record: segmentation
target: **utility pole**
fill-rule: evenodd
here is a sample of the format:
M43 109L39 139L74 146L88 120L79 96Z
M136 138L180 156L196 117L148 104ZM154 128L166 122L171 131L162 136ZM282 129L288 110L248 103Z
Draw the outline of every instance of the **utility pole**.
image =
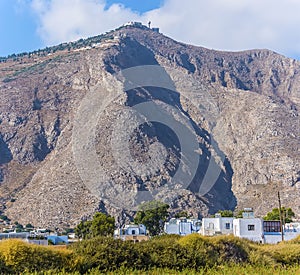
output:
M279 210L280 224L280 228L282 241L284 241L284 234L283 230L284 232L283 225L283 221L282 217L281 204L280 196L280 192L278 190L278 196Z

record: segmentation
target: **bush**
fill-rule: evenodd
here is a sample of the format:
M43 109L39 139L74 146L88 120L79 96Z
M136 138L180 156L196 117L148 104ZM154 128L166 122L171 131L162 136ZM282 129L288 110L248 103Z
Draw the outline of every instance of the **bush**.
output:
M285 243L297 244L300 244L300 235L297 236L297 237Z
M24 243L26 242L19 240L6 240L0 242L0 252L3 256L4 261L6 266L14 272L17 273L21 273L27 271L44 271L52 269L62 270L63 269L69 270L71 271L76 269L78 264L79 264L79 260L74 257L72 252L68 250L56 250L45 247Z
M300 245L292 242L283 242L277 245L268 245L258 244L231 236L205 237L198 234L193 234L183 237L176 235L165 235L153 238L148 242L134 243L127 241L115 240L110 237L99 237L81 241L72 245L67 249L63 247L58 248L54 246L46 247L33 245L17 240L0 241L0 274L35 272L45 274L76 274L177 274L238 274L240 268L245 267L245 274L273 274L271 269L282 268L288 271L293 270L300 264ZM152 270L162 271L166 273L156 273ZM263 273L266 269L270 273ZM247 270L251 266L255 268ZM232 273L230 273L230 267L232 267Z
M138 251L138 246L128 241L116 240L110 237L96 237L96 238L85 240L77 243L71 246L71 249L79 256L83 256L82 272L86 272L88 270L92 268L97 268L103 271L108 271L115 270L119 268L133 268L142 269L146 267L148 262L149 256L145 251Z
M184 237L179 240L179 244L184 247L187 251L188 259L189 264L188 265L189 268L194 268L198 269L199 267L208 266L212 266L217 262L218 258L218 254L213 244L210 242L209 238L201 236L201 235L195 233Z
M278 263L289 266L290 265L299 265L300 263L300 248L299 244L291 244L284 243L276 245L271 246L271 245L264 247L262 247L264 254L267 253L271 255L274 260Z
M0 274L7 274L12 273L12 271L6 264L4 260L4 259L3 255L0 255Z
M210 239L218 256L218 262L221 263L244 263L248 262L248 254L250 250L249 243L248 241L231 235L229 236L218 236Z
M264 266L265 267L273 267L278 266L278 265L275 259L268 253L262 253L258 250L251 250L249 253L249 262L252 266L256 266L260 267Z
M149 253L150 257L150 260L148 268L156 267L157 268L169 268L175 270L181 270L187 266L188 266L189 260L188 255L188 251L178 243L180 237L175 235L167 235L163 236L157 237L147 242L141 243L139 245L139 251L143 251Z

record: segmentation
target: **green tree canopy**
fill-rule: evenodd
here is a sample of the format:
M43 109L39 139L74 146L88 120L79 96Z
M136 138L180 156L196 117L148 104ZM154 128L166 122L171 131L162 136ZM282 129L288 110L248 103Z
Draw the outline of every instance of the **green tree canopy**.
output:
M34 228L35 227L31 224L29 223L25 225L25 228L28 229Z
M233 217L234 215L233 216L233 211L229 210L220 210L216 213L221 214L221 217Z
M89 238L90 234L91 221L82 221L76 226L74 231L75 231L76 236L78 236L78 238L86 239Z
M155 201L151 201L145 203L140 206L140 210L136 213L134 220L135 223L140 224L144 224L148 230L150 235L153 236L158 235L163 232L164 223L169 215L168 211L169 205L166 204L161 202Z
M293 212L291 208L287 208L283 207L281 209L282 217L283 221L287 223L288 223L292 222L292 218L295 217L295 213ZM280 217L279 208L274 208L271 212L267 213L267 215L262 219L267 220L280 220Z
M0 218L0 219L6 221L10 221L10 220L6 215L2 215L1 213Z
M236 213L235 218L243 218L243 214L244 210L240 210Z
M95 214L92 221L90 229L93 237L100 236L112 236L114 232L115 226L115 219L109 215L102 213L99 212Z
M93 217L92 221L86 220L88 221L81 221L74 230L76 235L80 238L86 239L99 236L112 236L115 228L115 219L109 215L107 215L103 213L97 212Z
M175 214L175 218L183 218L181 217L189 218L190 217L187 211L181 211Z

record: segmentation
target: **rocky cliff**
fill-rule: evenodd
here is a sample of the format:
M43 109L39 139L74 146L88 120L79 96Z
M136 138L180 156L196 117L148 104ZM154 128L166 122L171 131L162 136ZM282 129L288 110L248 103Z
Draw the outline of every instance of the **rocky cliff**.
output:
M97 210L105 211L116 216L120 223L131 217L140 202L150 199L156 199L168 202L174 212L184 209L193 215L205 216L222 209L253 207L258 216L277 206L277 190L281 191L283 204L292 208L299 216L300 176L300 121L299 117L300 99L300 62L267 50L253 50L241 52L221 52L179 43L145 27L137 28L128 26L101 36L67 44L61 49L50 49L8 59L3 59L0 65L0 196L3 212L12 219L23 224L31 223L37 226L60 227L74 226L80 219L91 215Z

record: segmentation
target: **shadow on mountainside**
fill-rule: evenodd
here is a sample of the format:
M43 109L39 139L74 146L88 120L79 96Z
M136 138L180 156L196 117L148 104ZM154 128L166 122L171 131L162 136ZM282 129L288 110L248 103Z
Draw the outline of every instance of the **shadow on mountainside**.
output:
M126 105L131 107L137 104L150 101L155 103L162 102L176 108L182 114L187 117L199 138L202 142L197 143L202 152L199 156L199 164L196 171L196 174L187 189L197 195L207 171L210 161L216 168L216 181L211 183L212 188L203 198L197 197L205 201L209 208L209 212L214 213L220 209L234 209L237 203L236 199L231 189L233 171L230 163L226 156L223 165L225 169L220 169L212 157L211 151L207 144L211 145L211 134L199 126L187 112L183 108L181 104L180 95L176 90L175 86L172 80L163 68L160 78L167 82L169 89L158 87L140 87L126 91L127 97ZM169 153L164 165L170 177L174 176L179 166L180 161L184 158L188 158L190 156L181 156L180 150L181 150L179 139L171 128L158 122L151 122L151 125L146 123L139 126L139 132L151 139L155 139L165 146ZM154 65L159 65L153 53L147 48L132 39L125 39L125 42L119 52L112 58L109 54L105 60L108 71L113 72L137 66ZM136 178L141 190L145 191L148 187L143 184L142 178ZM223 154L215 141L214 152ZM176 160L173 159L173 163L169 166L170 156L170 155L176 156ZM142 143L141 139L139 136L137 140Z

